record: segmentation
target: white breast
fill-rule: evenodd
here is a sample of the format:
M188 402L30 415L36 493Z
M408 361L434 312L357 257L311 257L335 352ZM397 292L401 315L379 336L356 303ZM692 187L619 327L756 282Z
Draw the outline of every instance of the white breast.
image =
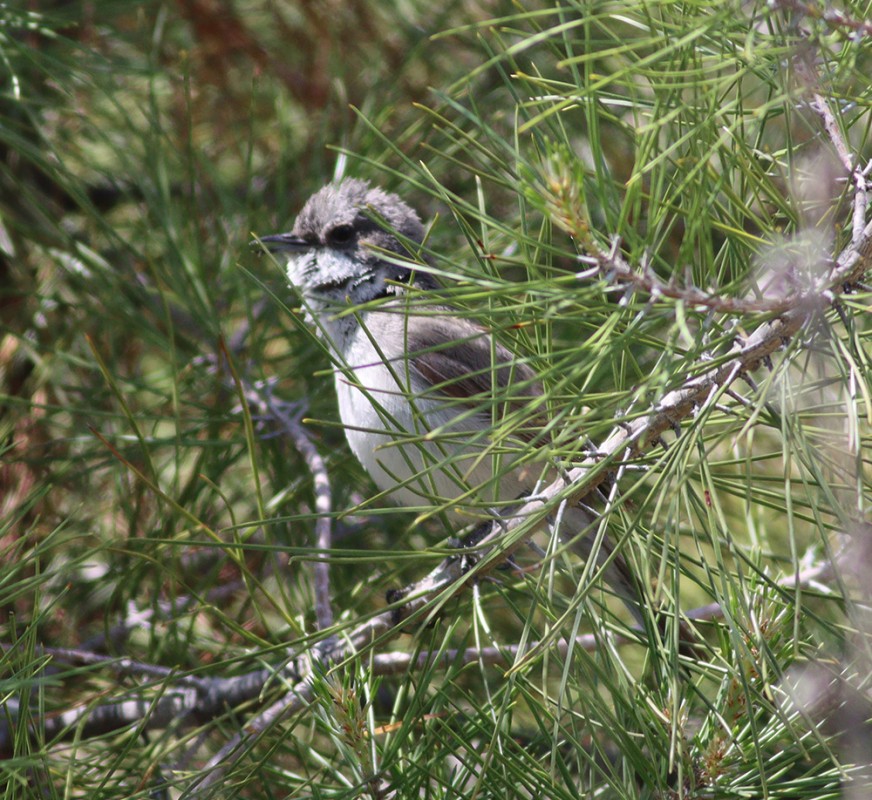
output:
M486 510L480 504L495 505L501 493L492 480L494 457L489 451L489 440L482 432L483 421L455 401L428 393L420 376L404 357L402 317L397 314L369 312L361 321L367 328L357 326L340 356L347 366L336 372L335 379L340 415L351 449L378 486L392 501L404 506L418 508L449 505L444 509L453 518L468 522Z

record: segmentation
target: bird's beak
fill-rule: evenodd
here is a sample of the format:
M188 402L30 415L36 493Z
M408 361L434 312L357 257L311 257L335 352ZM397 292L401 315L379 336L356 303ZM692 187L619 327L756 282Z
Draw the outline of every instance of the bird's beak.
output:
M252 247L263 245L272 253L287 251L296 252L301 252L312 248L312 243L307 241L303 238L292 233L279 234L263 236L251 243Z

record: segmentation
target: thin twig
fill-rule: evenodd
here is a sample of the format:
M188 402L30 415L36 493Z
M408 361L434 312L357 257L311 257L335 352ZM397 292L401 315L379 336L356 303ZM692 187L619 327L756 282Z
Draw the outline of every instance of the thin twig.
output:
M679 286L672 282L666 283L646 265L639 271L634 270L619 252L617 247L612 247L608 252L597 250L588 255L579 256L579 263L593 265L594 269L585 270L577 274L578 279L585 279L598 272L610 283L628 284L647 293L654 299L663 297L682 301L692 308L703 308L726 314L775 313L783 313L796 305L801 296L797 294L782 298L764 299L734 298L705 292L694 286ZM592 247L592 243L588 241L588 247Z
M334 620L331 597L329 556L332 545L332 491L325 462L299 421L287 412L287 406L276 403L270 393L265 397L266 407L275 420L280 421L284 429L292 439L296 448L305 461L312 476L316 516L315 524L316 544L320 557L313 565L316 614L319 630L325 630L333 626Z
M332 491L325 462L298 420L298 415L289 413L288 405L275 400L268 386L256 385L242 381L247 402L260 412L280 424L283 431L290 439L306 463L312 477L316 512L315 528L316 534L316 546L319 552L319 560L313 564L316 618L320 631L332 627L334 620L331 597L329 560L332 543Z

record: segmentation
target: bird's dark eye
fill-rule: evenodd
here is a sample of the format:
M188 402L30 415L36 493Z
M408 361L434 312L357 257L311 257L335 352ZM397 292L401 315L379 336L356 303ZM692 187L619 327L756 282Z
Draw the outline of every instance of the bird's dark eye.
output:
M342 224L331 229L327 234L327 242L332 245L343 246L347 245L352 242L354 235L354 229L352 225L348 224Z

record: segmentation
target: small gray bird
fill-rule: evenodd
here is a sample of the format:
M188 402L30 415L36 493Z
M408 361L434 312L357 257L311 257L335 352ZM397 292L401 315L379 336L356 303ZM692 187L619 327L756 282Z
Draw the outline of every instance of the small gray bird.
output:
M397 196L358 180L347 179L325 186L306 201L290 233L266 236L260 240L270 251L287 257L288 280L300 292L306 318L328 345L337 367L334 376L340 415L351 450L382 492L397 503L420 511L439 509L455 525L511 514L512 506L560 474L536 449L548 439L540 430L545 410L542 389L533 370L479 324L458 316L455 310L427 299L426 291L438 288L426 267L413 262L425 231L417 213ZM604 574L607 581L641 623L641 603L638 588L623 558L617 553ZM574 539L591 524L590 514L577 505L559 514L562 539ZM577 540L577 549L587 558L591 545L590 536ZM598 555L600 562L611 552L611 543L604 539Z

